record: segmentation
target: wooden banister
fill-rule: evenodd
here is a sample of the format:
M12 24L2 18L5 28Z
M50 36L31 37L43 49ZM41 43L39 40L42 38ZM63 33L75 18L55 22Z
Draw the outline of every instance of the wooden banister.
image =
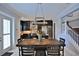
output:
M72 29L73 28L69 25L69 21L66 22L68 27Z

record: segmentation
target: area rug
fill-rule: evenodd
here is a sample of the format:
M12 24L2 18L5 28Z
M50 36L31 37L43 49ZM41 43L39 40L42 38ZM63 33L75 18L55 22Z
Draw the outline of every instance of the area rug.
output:
M14 53L12 52L7 52L2 55L3 56L10 56Z

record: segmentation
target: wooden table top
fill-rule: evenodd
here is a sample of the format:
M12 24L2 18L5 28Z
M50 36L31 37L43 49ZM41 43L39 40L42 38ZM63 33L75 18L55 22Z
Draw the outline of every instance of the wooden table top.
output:
M25 39L23 40L16 45L17 47L24 46L50 46L57 45L61 45L61 44L58 40L52 39L44 39L40 41L37 39Z

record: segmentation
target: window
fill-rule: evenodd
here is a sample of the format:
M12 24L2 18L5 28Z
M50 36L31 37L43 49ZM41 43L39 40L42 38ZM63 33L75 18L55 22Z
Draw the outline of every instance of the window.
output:
M3 19L3 49L5 49L9 47L10 45L10 20L6 19Z

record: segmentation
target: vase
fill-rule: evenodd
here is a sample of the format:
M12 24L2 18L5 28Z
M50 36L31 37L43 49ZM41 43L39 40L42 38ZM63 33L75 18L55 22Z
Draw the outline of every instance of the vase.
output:
M41 41L42 37L43 36L39 34L38 36L38 40Z

